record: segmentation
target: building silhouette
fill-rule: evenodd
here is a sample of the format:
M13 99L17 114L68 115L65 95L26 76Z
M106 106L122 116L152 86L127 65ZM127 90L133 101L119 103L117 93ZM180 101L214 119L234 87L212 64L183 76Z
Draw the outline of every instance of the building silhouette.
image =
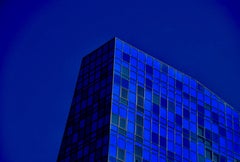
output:
M240 113L233 108L196 80L121 40L117 38L114 38L83 58L72 102L57 161L62 162L76 161L85 162L98 161L123 162L127 161L132 162L182 161L217 162L240 162Z

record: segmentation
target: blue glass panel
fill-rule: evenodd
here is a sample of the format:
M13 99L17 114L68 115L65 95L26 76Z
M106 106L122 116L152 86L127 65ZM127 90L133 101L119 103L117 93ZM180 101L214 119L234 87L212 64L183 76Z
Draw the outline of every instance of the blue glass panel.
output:
M152 142L158 145L159 138L157 133L152 132Z
M132 122L128 122L128 130L130 133L134 133L134 124Z
M140 51L138 54L138 59L142 61L143 62L145 62L146 57L144 53Z
M121 41L118 39L116 39L116 46L118 49L122 49L123 44L122 41Z
M165 148L166 146L166 138L161 136L160 137L160 145Z
M153 73L153 68L151 66L147 65L146 66L146 73L150 74L151 76Z
M159 70L160 70L161 66L161 64L158 60L154 59L153 63L153 67Z
M128 54L124 53L123 52L122 59L128 63L130 62L130 56Z
M155 104L153 104L152 108L153 106L153 113L157 115L158 117L159 113L159 106Z
M178 125L182 126L182 117L180 115L176 114L175 116L176 122L174 122Z

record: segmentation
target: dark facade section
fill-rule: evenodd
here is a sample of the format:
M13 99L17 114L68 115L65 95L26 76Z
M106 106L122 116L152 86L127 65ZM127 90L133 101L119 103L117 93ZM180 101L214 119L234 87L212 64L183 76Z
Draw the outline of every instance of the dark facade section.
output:
M95 161L107 161L108 156L109 136L111 102L112 82L113 68L114 46L114 39L110 40L110 41L94 51L83 58L81 65L80 71L77 82L71 106L60 149L57 161L59 162L80 161L84 162Z

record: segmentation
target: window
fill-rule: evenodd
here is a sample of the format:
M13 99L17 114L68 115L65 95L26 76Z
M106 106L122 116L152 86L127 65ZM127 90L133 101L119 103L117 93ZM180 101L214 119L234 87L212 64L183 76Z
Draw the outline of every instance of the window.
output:
M112 123L118 125L118 115L114 114L112 114Z
M126 129L126 119L122 118L120 118L120 128L125 129Z
M160 99L159 95L155 94L153 94L153 103L157 105L159 105L159 101Z
M121 70L121 74L123 78L128 79L129 77L129 69L126 67L122 66Z
M139 96L137 98L137 105L141 106L142 108L143 106L143 98Z
M121 87L121 98L120 99L121 103L126 104L124 105L128 105L128 90L124 88Z
M137 91L138 95L144 97L144 88L140 86L138 86Z
M117 156L118 158L119 159L123 161L125 160L125 150L118 148Z
M136 135L140 136L141 138L143 134L143 127L137 125L136 128Z
M142 155L142 148L139 146L135 145L135 155L137 155L141 157Z
M128 97L128 93L127 89L123 88L121 88L121 97L125 99L129 98Z
M206 158L211 159L212 159L212 151L208 149L206 149Z
M122 56L124 61L128 62L129 64L130 60L130 56L128 54L124 53L123 52L123 56Z
M153 68L151 66L147 65L146 66L146 73L152 75L153 73Z
M136 121L138 125L143 126L143 117L139 115L138 114L136 119L138 120Z

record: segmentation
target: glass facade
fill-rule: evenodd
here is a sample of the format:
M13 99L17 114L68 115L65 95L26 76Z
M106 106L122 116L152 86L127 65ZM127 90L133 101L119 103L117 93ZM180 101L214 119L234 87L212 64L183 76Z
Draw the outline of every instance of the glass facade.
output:
M70 161L82 161L139 162L172 161L196 161L203 162L207 161L224 162L240 162L240 114L229 105L196 80L130 45L116 38L110 41L83 59L78 80L60 150L58 160L63 162Z

